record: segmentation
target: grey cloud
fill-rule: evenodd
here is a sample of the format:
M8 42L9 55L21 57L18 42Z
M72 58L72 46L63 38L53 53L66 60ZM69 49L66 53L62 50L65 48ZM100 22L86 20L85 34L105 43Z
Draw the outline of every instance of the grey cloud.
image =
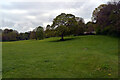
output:
M27 10L31 9L29 10L34 9L38 9L43 11L44 9L45 11L48 10L53 9L51 10L63 8L65 9L66 8L72 8L70 7L74 8L72 7L77 8L78 6L82 6L85 2L11 2L11 4L7 5L2 5L2 8L7 9L29 9Z

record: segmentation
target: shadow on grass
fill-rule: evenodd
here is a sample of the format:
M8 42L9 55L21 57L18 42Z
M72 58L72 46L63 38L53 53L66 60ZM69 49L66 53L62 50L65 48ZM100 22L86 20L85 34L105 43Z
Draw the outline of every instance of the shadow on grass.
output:
M66 41L75 40L77 38L67 38L63 40L60 40L60 39L49 41L50 42L62 42Z

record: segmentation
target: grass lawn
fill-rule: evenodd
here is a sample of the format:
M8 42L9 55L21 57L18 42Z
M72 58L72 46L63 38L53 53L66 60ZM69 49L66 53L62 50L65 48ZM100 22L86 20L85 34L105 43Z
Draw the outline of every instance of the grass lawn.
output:
M66 37L66 41L59 41L60 38L59 37L49 38L42 40L27 40L21 41L7 42L3 42L2 45L2 52L3 68L3 72L2 74L3 78L117 78L118 76L118 39L116 38L105 36L100 36L91 35L87 36L82 36L70 37Z

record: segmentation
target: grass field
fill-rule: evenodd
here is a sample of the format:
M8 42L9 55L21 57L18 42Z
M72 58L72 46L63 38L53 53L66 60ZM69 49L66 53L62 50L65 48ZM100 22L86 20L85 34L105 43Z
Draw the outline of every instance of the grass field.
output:
M53 38L49 38L42 40L28 40L22 41L8 42L4 42L2 43L3 47L2 45L3 54L2 52L3 66L3 78L117 78L118 76L118 39L116 38L105 36L99 36L92 35L88 36L84 36L70 37L66 37L66 41L59 41L60 38L55 37Z

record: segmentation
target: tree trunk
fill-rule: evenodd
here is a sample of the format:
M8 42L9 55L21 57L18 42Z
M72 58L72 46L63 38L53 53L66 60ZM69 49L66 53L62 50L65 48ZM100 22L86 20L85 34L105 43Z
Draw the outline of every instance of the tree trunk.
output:
M63 35L62 33L61 38L61 39L59 40L64 41Z

